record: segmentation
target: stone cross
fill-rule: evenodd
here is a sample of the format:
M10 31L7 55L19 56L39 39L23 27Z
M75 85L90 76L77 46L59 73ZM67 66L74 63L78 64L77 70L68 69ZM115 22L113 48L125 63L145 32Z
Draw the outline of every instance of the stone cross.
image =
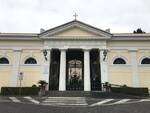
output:
M75 18L76 21L78 15L76 13L73 15Z

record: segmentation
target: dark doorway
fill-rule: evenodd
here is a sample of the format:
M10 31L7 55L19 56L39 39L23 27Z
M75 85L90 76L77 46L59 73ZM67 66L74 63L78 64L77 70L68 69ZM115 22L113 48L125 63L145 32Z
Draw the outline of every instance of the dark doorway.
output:
M59 86L59 75L60 61L60 51L57 49L53 49L51 52L51 60L50 69L49 84L49 90L58 90Z
M99 58L100 60L99 53L98 49L94 49L90 51L90 65L91 79L91 90L101 90L101 82L100 67L100 62Z
M66 71L67 73L66 78L67 90L83 90L83 78L84 80L83 76L84 78L83 73L83 54L82 50L68 50L67 53L67 66Z

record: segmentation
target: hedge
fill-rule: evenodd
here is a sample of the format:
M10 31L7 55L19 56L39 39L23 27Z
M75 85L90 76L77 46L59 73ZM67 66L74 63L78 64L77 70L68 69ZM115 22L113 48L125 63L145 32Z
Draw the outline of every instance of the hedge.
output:
M128 87L111 87L111 91L117 93L122 93L132 95L146 96L149 96L149 93L148 88L144 88L143 86L143 88L139 87L140 88Z
M1 95L20 95L19 93L20 93L19 89L20 91L20 87L2 87L1 90ZM21 95L33 95L38 95L39 89L38 87L22 87L21 90Z

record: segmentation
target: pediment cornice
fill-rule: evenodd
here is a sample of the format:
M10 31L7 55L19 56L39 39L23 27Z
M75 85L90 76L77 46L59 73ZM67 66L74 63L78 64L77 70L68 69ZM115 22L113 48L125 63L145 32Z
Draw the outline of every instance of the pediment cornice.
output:
M74 28L78 28L90 33L92 33L96 35L96 37L106 37L107 39L111 38L112 34L103 30L97 28L87 24L80 21L75 20L70 22L69 22L65 24L59 26L48 30L41 33L39 35L40 38L49 37L50 37L50 38L55 36L57 34L70 29Z

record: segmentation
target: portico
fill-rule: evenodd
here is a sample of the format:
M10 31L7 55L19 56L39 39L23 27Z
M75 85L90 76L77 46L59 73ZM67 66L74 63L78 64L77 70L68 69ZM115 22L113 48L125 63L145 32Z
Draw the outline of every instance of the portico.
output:
M106 81L106 77L101 76L102 72L101 69L106 66L100 66L102 63L99 62L107 62L102 60L104 58L102 54L100 58L100 53L103 54L101 51L103 51L103 50L91 48L91 49L80 48L78 49L79 48L52 49L54 48L50 49L49 59L47 64L49 64L49 74L48 72L46 76L50 76L45 78L49 83L49 90L57 90L61 91L72 90L80 90L87 91L96 90L100 90L102 81Z
M97 90L101 90L101 83L108 82L107 71L107 59L106 57L104 61L104 57L103 51L107 49L106 46L106 40L110 39L111 35L111 34L107 32L93 27L79 21L75 20L73 21L68 23L60 26L51 30L51 29L44 32L40 34L41 39L44 39L44 49L50 50L50 56L48 56L50 60L47 61L49 65L49 71L46 76L48 76L46 78L49 84L49 90L57 90L61 91L72 90L81 90L86 91Z

